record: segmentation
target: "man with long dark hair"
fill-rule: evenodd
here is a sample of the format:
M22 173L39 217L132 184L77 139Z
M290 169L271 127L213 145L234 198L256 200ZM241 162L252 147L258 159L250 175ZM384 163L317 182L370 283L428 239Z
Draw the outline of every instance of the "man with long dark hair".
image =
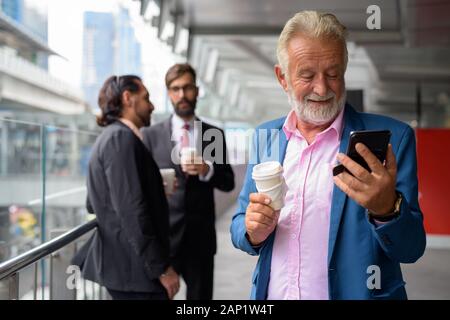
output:
M106 127L95 142L89 164L89 170L87 182L89 205L97 217L98 224L97 231L75 258L75 263L82 267L84 278L99 283L107 288L113 299L172 299L179 288L179 279L177 274L169 264L169 232L168 207L159 170L151 155L144 146L139 128L150 125L151 112L155 109L149 99L149 94L139 77L130 75L118 77L114 76L107 79L100 92L98 101L102 113L97 119L98 126Z

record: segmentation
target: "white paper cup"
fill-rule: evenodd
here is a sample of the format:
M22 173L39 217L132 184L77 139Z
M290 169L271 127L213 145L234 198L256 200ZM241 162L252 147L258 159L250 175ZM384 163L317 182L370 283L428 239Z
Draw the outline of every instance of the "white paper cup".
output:
M197 156L196 149L191 147L183 147L180 152L180 156L181 164L188 164L193 163Z
M192 164L202 164L203 162L203 158L200 156L195 156L192 160Z
M284 203L283 182L280 182L279 184L267 189L258 189L258 193L263 193L267 195L271 198L272 202L268 205L271 207L275 210L279 210L283 207Z
M275 186L280 184L283 180L282 173L283 169L280 163L276 161L267 161L269 162L264 162L254 166L252 173L252 177L255 181L256 186L258 190L265 190L270 189Z
M166 184L164 188L165 188L165 192L166 194L170 194L174 192L175 171L175 169L171 168L167 168L165 169L160 169L161 177L162 175L163 180Z

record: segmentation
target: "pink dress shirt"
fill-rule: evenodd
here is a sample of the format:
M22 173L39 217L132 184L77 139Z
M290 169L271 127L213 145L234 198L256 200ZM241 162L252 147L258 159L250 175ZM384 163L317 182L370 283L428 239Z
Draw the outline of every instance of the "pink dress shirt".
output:
M286 184L285 205L281 210L275 236L272 257L270 279L268 289L268 299L291 300L329 300L328 287L328 249L330 214L333 187L332 168L336 163L336 158L339 148L343 124L343 109L333 123L325 130L316 136L315 140L309 145L297 129L296 125L297 119L294 111L289 112L283 127L288 143L283 166L284 170L283 174Z

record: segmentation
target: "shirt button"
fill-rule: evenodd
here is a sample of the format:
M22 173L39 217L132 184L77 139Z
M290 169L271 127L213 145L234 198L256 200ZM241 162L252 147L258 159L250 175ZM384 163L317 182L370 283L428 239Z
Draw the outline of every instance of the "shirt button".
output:
M296 234L294 233L292 233L291 236L292 239L295 239L296 238Z

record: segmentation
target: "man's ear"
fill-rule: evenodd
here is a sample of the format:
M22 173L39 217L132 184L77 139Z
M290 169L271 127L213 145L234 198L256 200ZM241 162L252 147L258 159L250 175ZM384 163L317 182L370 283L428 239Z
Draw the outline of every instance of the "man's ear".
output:
M278 80L278 81L286 93L287 91L288 93L288 85L287 80L285 74L282 69L282 67L278 64L276 64L274 68L275 73Z
M131 103L130 98L131 100L131 95L129 91L127 90L125 90L122 94L121 98L122 100L122 105L125 107L129 106Z

